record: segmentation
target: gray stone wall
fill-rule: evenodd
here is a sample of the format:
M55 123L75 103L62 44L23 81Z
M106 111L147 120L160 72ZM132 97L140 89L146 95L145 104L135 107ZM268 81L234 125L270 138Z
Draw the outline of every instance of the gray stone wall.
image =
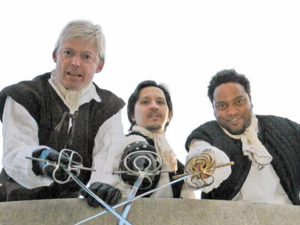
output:
M227 201L203 200L165 199L153 199L144 198L134 202L128 216L128 221L135 225L300 225L300 206L295 206L274 205L266 204L247 204L239 202ZM84 199L60 199L56 200L41 200L10 202L0 203L0 225L16 225L20 224L29 225L36 225L40 224L47 225L71 225L102 210L101 208L95 208L89 207ZM117 225L117 219L107 212L106 214L83 224L112 225Z

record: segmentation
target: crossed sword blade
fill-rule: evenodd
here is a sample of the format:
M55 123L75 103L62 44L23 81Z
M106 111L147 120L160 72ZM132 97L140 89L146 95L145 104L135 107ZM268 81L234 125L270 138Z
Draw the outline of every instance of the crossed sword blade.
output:
M135 197L138 190L140 186L141 185L144 178L145 174L143 171L138 177L133 186L131 190L130 194L128 198L128 200L132 200ZM122 213L122 217L125 219L126 219L131 207L132 203L131 201L130 203L126 204L123 209ZM118 224L119 225L123 225L124 223L123 221L119 221Z
M166 184L159 187L143 193L131 199L126 200L111 207L113 209L117 208L121 206L127 205L137 200L138 199L150 194L154 192L164 188L178 182L194 175L200 173L198 172L194 173L189 173L181 177ZM87 218L80 221L73 225L78 225L86 222L104 214L108 212L107 210L104 210L92 216ZM125 211L126 207L125 207L122 213L126 213ZM130 208L126 210L128 211L126 215L126 217L128 213ZM123 216L122 219L124 220ZM134 182L137 183L137 182L138 181Z
M96 200L102 205L110 212L119 219L119 221L128 225L133 225L130 223L119 214L110 206L104 201L95 194L88 188L73 174L69 171L63 166L60 167L77 183L85 192L86 192Z
M130 223L119 214L110 206L104 201L95 194L89 189L71 172L62 164L56 164L50 161L45 159L41 159L33 157L24 157L27 159L40 161L45 162L49 164L51 164L56 167L58 166L62 168L80 187L102 205L110 212L119 219L120 222L122 222L122 224L133 225ZM83 167L79 165L73 165L72 167L91 171L95 171L94 170L89 168ZM77 162L73 162L73 163L78 164Z

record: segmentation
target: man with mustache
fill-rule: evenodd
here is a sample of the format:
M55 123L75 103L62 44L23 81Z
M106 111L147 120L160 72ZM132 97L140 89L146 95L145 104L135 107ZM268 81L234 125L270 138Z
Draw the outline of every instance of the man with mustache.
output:
M173 115L173 110L171 98L168 89L163 85L151 80L147 80L138 84L135 90L128 99L127 112L128 118L131 124L130 131L125 140L125 150L120 152L115 158L108 156L107 160L111 161L111 167L98 174L98 180L109 184L121 190L123 196L129 196L132 187L138 176L121 175L121 183L119 174L112 174L116 171L124 169L123 161L126 156L131 153L137 153L137 156L144 155L138 151L145 150L152 151L158 154L163 160L162 170L172 171L169 173L161 173L160 175L150 176L150 180L144 179L142 184L137 193L137 195L163 185L171 181L174 174L183 174L183 166L178 160L167 140L165 134L166 129ZM158 191L151 194L151 197L174 198L184 197L185 198L194 198L194 193L183 186L183 182L178 182L171 186L166 187ZM156 168L156 162L151 155L146 154L151 159L151 163L141 160L137 160L138 168L143 168L149 166L151 170ZM133 161L134 157L127 163L130 169L134 170ZM98 203L92 199L89 200L97 207ZM95 186L94 190L96 194L99 188Z
M75 20L67 24L61 32L52 55L56 66L53 71L36 77L31 81L23 81L17 84L7 87L0 92L0 110L3 123L3 138L4 142L3 157L3 168L0 179L0 201L79 197L80 188L74 181L62 184L52 181L54 168L41 161L32 161L24 157L33 157L57 162L59 153L63 149L67 148L75 151L83 157L83 166L98 170L106 166L105 156L108 151L116 152L118 147L123 144L124 136L121 120L121 110L125 103L110 91L102 89L92 82L95 73L99 73L103 68L105 57L105 40L100 26L85 20ZM112 204L121 197L120 191L104 183L102 187L103 199ZM88 171L80 170L79 179L84 183L93 182L93 175ZM65 180L67 175L63 170L59 169L54 176L61 180Z
M186 180L186 183L192 187L202 190L202 198L207 199L216 199L241 201L253 203L266 203L289 204L300 205L299 192L300 194L300 125L285 118L268 115L254 115L250 92L250 85L248 79L243 75L239 74L234 70L223 70L216 74L211 80L208 89L208 95L212 104L216 121L211 121L204 124L195 129L187 138L186 145L188 152L186 169L189 171L201 169L191 165L194 160L205 154L210 155L211 159L207 164L211 163L217 165L231 161L235 161L233 167L224 167L211 170L212 174L206 174L205 183L196 177Z

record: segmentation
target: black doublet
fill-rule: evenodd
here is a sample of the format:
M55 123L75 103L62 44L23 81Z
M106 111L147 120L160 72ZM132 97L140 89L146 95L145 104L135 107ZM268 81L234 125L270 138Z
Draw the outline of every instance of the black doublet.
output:
M273 116L257 116L260 130L258 137L262 143L266 148L273 158L271 163L280 180L282 186L292 203L296 205L300 205L300 125L285 118ZM232 174L217 188L208 193L202 192L202 198L211 199L216 199L231 200L240 190L249 173L251 163L247 156L243 155L241 140L236 140L231 138L225 134L216 121L210 121L196 128L188 137L186 143L186 149L189 150L189 145L193 139L203 140L225 152L229 159L235 163L232 167Z
M7 96L11 97L25 108L36 121L39 128L39 144L48 146L58 151L65 148L74 150L82 156L83 160L83 166L88 167L92 167L92 153L94 145L94 140L99 128L105 121L118 112L124 105L123 100L119 98L109 91L101 89L95 85L97 93L101 97L101 102L98 102L93 99L91 101L80 106L78 110L74 114L70 114L69 108L64 103L49 83L50 73L45 74L37 77L31 81L24 81L6 88L1 91L0 98L0 115L2 119L5 101ZM7 177L7 183L12 182L14 187L17 185L17 193L11 194L8 186L6 200L36 199L45 198L78 197L79 186L74 181L63 185L55 183L48 187L37 188L29 190L15 183L3 170L4 177ZM89 181L91 173L86 171L81 171L79 178L85 185ZM69 132L69 119L72 118L72 126ZM25 197L18 196L20 191L20 195L25 193ZM33 172L39 174L38 170ZM7 184L9 187L11 184Z

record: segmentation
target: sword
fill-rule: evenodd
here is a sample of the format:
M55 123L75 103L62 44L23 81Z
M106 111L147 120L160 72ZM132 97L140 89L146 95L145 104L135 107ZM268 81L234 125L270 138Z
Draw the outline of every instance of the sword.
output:
M130 176L137 177L133 185L127 184L131 186L131 190L128 199L129 200L133 199L136 195L137 192L143 183L144 179L148 180L149 184L143 187L144 189L152 187L152 181L150 177L158 174L164 172L160 170L162 166L162 158L155 152L147 150L140 150L136 151L130 153L121 161L120 166L121 171L114 171L114 174L119 174L122 181L123 179L121 175L126 174ZM132 202L125 205L122 211L122 218L126 218L129 212L132 205ZM116 225L123 225L123 221L119 221ZM131 161L132 165L130 167L129 163Z
M71 178L86 192L102 205L110 212L119 219L119 220L128 225L133 225L130 223L120 215L110 206L104 201L95 194L82 183L71 171L77 172L77 175L79 175L80 169L93 171L93 169L83 167L82 162L82 158L77 152L67 149L63 149L59 154L58 160L57 162L53 162L49 160L32 157L24 157L27 159L39 161L46 162L46 165L49 165L55 168L52 175L53 180L58 183L63 184L69 182L70 178ZM55 174L59 167L63 169L68 175L67 179L63 181L56 179L56 178ZM62 163L61 164L61 160L63 156L68 158L69 161L67 167ZM80 161L78 162L74 160L74 156L78 156ZM70 156L66 153L66 152L70 152Z
M199 171L197 172L188 174L170 182L161 186L143 193L133 198L134 199L129 199L117 204L111 207L114 209L118 208L119 207L135 201L138 199L150 194L154 192L162 189L173 184L190 177L195 175L201 172L199 172ZM104 210L92 216L87 218L80 221L73 225L78 225L86 222L104 214L108 212L107 210Z
M139 172L141 173L140 175L135 182L134 185L131 190L128 200L132 200L135 196L144 178L145 174L144 172ZM132 203L131 201L130 203L126 204L123 209L122 214L122 216L125 220L130 210ZM119 221L118 225L122 225L124 224L123 221Z
M128 225L133 225L130 223L119 214L110 206L104 201L95 194L89 189L73 174L69 171L63 166L61 166L64 171L79 185L82 189L90 195L102 205L110 212L119 219L119 220Z
M204 178L200 177L203 172L206 172L202 169L198 170L194 169L190 172L173 176L174 180L162 186L146 192L140 195L139 195L132 199L129 199L114 206L111 207L114 209L132 202L136 200L161 189L167 186L171 185L180 181L186 179L190 177L199 177L202 181L203 179ZM80 221L73 225L78 225L88 221L102 215L106 213L107 211L104 210L99 213ZM232 162L216 165L214 167L215 169L220 168L226 166L230 166L234 164L234 162L230 161Z
M90 168L84 167L82 162L83 160L80 154L72 150L66 149L62 149L59 153L58 159L57 162L46 159L42 159L38 158L25 156L26 160L27 159L38 161L46 163L45 164L43 168L43 173L45 168L49 166L53 167L52 178L55 182L60 184L64 184L70 181L70 176L64 180L61 180L56 177L56 173L58 172L60 166L65 164L62 161L62 159L68 160L68 164L67 162L65 166L66 166L68 171L72 171L77 175L75 176L79 176L81 170L94 171L96 170Z

